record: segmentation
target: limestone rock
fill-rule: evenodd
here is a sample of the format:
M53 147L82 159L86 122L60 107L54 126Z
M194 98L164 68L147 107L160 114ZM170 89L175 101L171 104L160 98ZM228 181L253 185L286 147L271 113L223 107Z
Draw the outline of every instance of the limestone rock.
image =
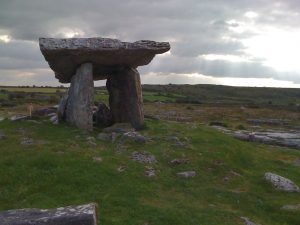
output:
M103 103L100 103L97 108L96 112L94 114L94 119L97 126L103 126L107 127L112 125L113 122L112 115L109 108Z
M196 172L194 171L186 171L184 172L180 172L176 174L178 177L188 178L195 177L196 176Z
M292 181L288 179L273 173L268 172L266 173L265 174L265 179L273 185L276 189L288 192L299 192L299 187L292 182Z
M17 121L21 121L29 119L30 117L26 115L17 115L13 116L9 119L14 122Z
M299 211L300 209L300 204L295 204L297 205L285 205L281 207L281 210L292 211Z
M93 130L93 114L92 112L94 92L93 77L93 69L91 63L85 63L80 66L77 70L76 75L72 77L71 85L69 89L68 96L69 96L67 101L66 110L66 121L70 124L74 125L79 128L87 130Z
M191 161L188 159L174 159L170 161L170 164L174 166L176 165L187 164Z
M131 154L130 159L131 159L140 163L151 164L155 162L156 162L156 160L155 156L149 153L144 151L142 152L135 151Z
M245 217L240 217L244 222L246 225L259 225L261 224L257 224L249 220L249 218Z
M126 139L132 140L139 143L145 143L147 141L146 137L145 137L137 132L135 131L129 131L131 132L127 132L123 134L123 137L128 138Z
M41 51L50 67L55 73L56 79L57 77L61 83L69 83L76 70L78 65L88 62L92 63L95 72L94 75L94 80L106 78L106 75L112 73L120 67L131 67L136 68L136 67L149 64L156 54L161 54L170 50L170 44L166 42L157 42L144 40L131 43L127 42L121 42L120 40L114 39L95 37L97 38L75 38L65 39L43 38L38 39Z
M140 76L137 70L132 68L128 67L115 74L108 77L106 85L109 93L109 103L111 112L115 123L130 123L136 130L142 127L144 123L143 102L141 86Z
M55 209L23 209L11 210L0 212L0 225L61 225L96 225L97 221L96 204L87 204L88 205L62 207Z

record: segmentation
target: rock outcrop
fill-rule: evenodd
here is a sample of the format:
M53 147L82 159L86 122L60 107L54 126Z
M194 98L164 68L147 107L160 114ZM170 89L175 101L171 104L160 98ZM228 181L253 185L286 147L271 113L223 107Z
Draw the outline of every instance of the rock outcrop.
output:
M55 209L25 209L11 210L0 212L0 225L54 225L52 224L59 225L97 225L96 204L87 204L87 205L63 207Z

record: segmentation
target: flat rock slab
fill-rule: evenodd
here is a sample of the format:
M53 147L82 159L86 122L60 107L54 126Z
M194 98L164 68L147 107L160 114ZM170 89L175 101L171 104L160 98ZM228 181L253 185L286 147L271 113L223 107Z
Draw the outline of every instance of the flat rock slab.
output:
M269 182L277 189L282 191L291 192L299 192L299 187L290 180L288 179L273 173L268 172L264 174L265 178L268 182Z
M88 205L62 207L54 209L21 209L5 211L0 213L0 225L96 225L97 223L96 208L96 204L87 204Z
M117 39L101 38L98 37L94 38L74 38L66 39L44 38L40 38L39 41L41 51L50 67L55 73L56 79L57 77L61 83L68 83L71 81L71 77L75 74L76 68L81 64L88 62L93 63L94 77L95 80L102 79L107 79L106 75L113 74L118 68L129 67L135 68L141 66L149 64L155 55L164 53L170 50L170 44L167 42L158 42L146 40L137 41L132 43L128 42L123 42Z

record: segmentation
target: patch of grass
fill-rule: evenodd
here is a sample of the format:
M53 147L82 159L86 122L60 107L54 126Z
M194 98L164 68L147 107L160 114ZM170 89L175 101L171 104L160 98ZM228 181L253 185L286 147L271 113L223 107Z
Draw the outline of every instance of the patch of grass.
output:
M183 224L222 224L226 225L243 224L239 217L245 216L258 223L264 224L280 225L285 224L294 225L299 224L299 212L283 213L279 208L285 204L300 203L300 194L278 192L263 180L263 174L268 171L274 172L292 179L296 184L300 184L299 168L283 161L287 159L295 159L300 157L298 151L252 143L243 142L229 137L208 127L195 123L184 123L150 120L146 120L147 127L140 133L152 139L146 144L126 142L120 152L120 144L97 141L97 146L90 146L87 142L87 137L91 136L95 137L100 130L88 133L73 128L63 124L55 126L47 122L39 124L24 121L15 123L6 120L0 123L0 130L7 135L6 139L0 140L0 210L34 207L41 208L49 208L91 202L99 203L100 224L129 224L138 225L148 223L152 225ZM158 175L154 178L149 178L144 175L145 165L129 160L132 151L147 151L156 156L157 162L153 165ZM24 137L47 141L47 143L28 146L21 145L20 140ZM178 178L175 173L194 169L197 173L196 177L189 179ZM175 158L187 158L191 160L190 164L175 166L170 166L169 161ZM177 148L168 137L175 136L187 144L187 147ZM124 166L128 169L121 173L116 170L120 166ZM100 157L104 160L100 163L93 161L93 157Z

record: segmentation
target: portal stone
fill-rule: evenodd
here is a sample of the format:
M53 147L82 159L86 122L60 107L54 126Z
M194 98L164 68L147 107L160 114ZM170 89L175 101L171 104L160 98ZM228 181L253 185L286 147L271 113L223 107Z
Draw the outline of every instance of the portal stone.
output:
M134 128L138 129L142 127L144 123L143 103L141 85L140 76L137 70L133 68L128 67L123 69L116 73L108 77L106 85L109 93L109 103L111 112L113 116L113 122L118 123L129 122Z
M77 69L76 74L72 77L71 84L70 89L69 87L68 97L65 115L66 116L66 120L69 124L74 125L79 128L87 130L93 130L93 114L92 110L94 99L93 69L93 68L91 63L86 63L81 65Z

